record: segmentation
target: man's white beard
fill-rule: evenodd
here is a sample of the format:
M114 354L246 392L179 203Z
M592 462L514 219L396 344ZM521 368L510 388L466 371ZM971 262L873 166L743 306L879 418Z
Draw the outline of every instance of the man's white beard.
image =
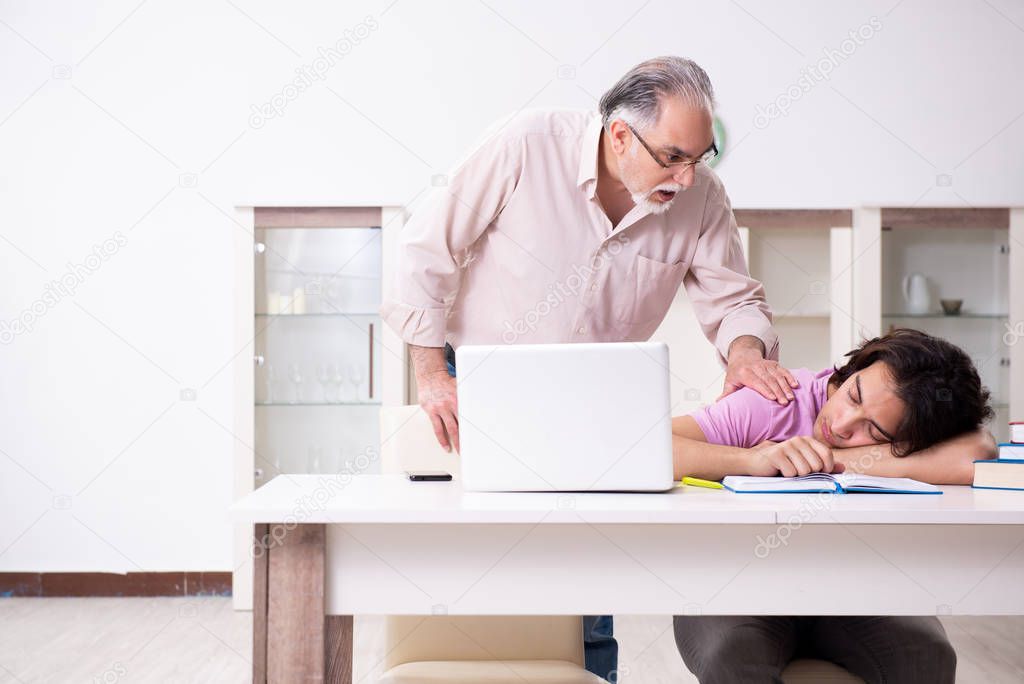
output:
M675 183L664 183L653 188L645 192L637 193L630 193L634 203L642 209L652 214L662 214L668 210L681 192L685 191L684 187ZM676 193L671 200L664 202L652 199L651 196L658 190L663 190Z

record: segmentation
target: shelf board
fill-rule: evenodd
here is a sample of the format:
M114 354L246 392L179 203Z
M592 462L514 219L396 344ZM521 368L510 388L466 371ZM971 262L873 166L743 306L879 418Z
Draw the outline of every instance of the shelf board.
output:
M946 208L895 207L885 207L880 210L880 218L883 229L902 228L979 228L1008 229L1010 209L1005 207L967 208L952 207Z
M900 313L883 313L881 318L920 318L953 319L959 318L978 319L1004 319L1008 318L1008 314L998 314L972 313L968 312L954 315L949 315L942 313L928 313L922 314Z
M381 401L342 401L339 402L254 402L255 407L305 407L324 406L328 407L335 406L381 406Z

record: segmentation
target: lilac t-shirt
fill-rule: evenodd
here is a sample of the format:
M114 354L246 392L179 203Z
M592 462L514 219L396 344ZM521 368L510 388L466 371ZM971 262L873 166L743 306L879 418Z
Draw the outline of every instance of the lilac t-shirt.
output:
M796 436L812 436L814 420L827 400L827 383L835 369L829 367L815 374L806 368L794 369L790 371L800 385L793 390L794 398L785 406L766 398L751 388L743 387L720 400L690 414L696 421L703 432L708 443L747 448L753 447L765 440L780 442Z

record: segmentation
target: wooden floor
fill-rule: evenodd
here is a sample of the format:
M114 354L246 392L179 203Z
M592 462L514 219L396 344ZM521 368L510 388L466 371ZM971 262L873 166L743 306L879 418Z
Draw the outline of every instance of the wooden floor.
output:
M208 682L225 683L250 681L251 613L233 611L229 598L0 598L0 684L19 682L103 682L109 684L135 682ZM958 682L996 684L1024 682L1024 617L1000 618L953 618L942 619L959 655ZM695 682L676 653L669 617L617 616L614 628L620 643L621 681L647 684ZM375 683L383 653L382 617L356 617L355 682Z

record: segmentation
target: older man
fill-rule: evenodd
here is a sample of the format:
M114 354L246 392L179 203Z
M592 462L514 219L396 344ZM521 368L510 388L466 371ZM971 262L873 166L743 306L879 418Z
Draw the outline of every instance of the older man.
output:
M709 77L694 61L664 56L636 65L601 98L600 114L572 111L527 111L511 117L484 141L410 220L400 236L396 280L381 310L383 318L410 346L421 405L431 419L437 439L445 449L459 448L454 358L452 350L462 344L646 341L661 323L681 284L685 287L703 331L725 367L724 395L746 385L785 405L793 397L794 377L777 363L778 347L762 285L748 274L730 204L721 182L707 164L717 153L712 130L714 97ZM588 669L608 678L615 667L616 644L611 637L611 617L585 619Z

